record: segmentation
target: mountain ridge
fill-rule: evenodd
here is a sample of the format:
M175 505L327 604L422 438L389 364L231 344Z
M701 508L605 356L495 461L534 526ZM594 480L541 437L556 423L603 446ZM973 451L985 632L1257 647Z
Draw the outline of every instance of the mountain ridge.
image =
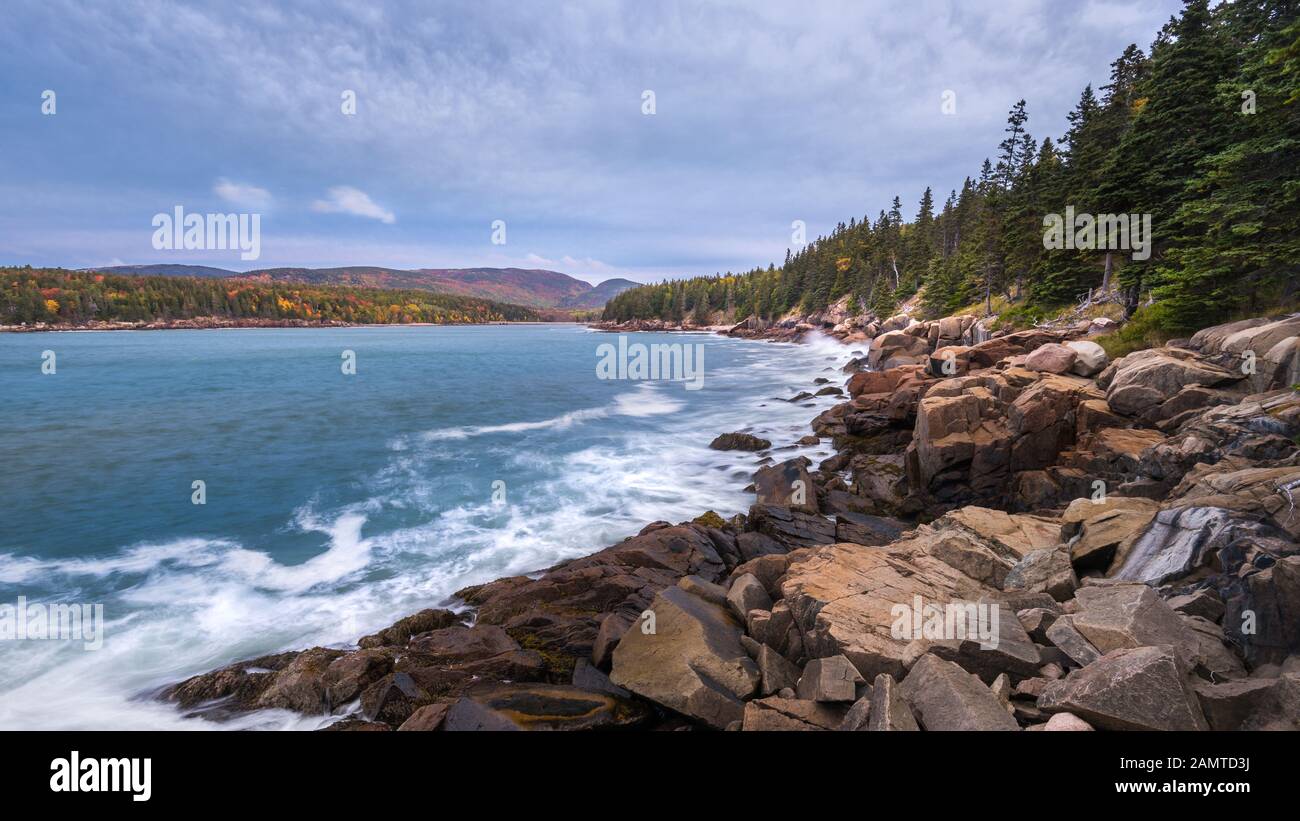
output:
M572 310L601 308L614 296L640 284L624 278L611 278L594 285L559 271L510 267L440 268L401 269L378 266L343 266L323 268L289 267L262 268L242 272L210 266L171 264L138 264L87 268L98 272L153 276L186 276L243 280L271 283L298 283L314 285L344 285L373 288L419 290L485 299L528 307Z

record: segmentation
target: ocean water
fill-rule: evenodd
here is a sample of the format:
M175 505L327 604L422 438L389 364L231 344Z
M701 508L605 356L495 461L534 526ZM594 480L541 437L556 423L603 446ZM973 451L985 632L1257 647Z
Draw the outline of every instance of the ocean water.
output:
M725 517L748 508L755 454L708 450L717 433L747 429L785 448L809 432L808 421L836 399L783 402L824 375L838 386L852 349L825 338L798 345L736 340L703 334L635 334L629 341L704 345L704 387L692 392L679 382L597 379L598 345L618 339L574 325L118 332L0 335L0 603L102 603L105 622L103 645L95 651L71 641L0 641L0 729L203 728L314 728L333 720L270 710L222 724L190 718L146 696L161 685L253 655L316 645L341 646L424 607L445 605L456 589L597 551L655 520L682 521L711 508ZM827 444L776 451L776 459L803 453L818 461L832 453ZM343 374L343 352L355 352L356 374ZM205 482L206 504L193 504L193 482ZM55 374L40 370L44 351L55 352Z

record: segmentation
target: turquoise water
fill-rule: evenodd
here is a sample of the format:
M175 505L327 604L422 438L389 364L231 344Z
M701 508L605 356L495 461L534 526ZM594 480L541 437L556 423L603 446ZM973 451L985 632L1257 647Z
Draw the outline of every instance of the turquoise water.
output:
M631 342L704 344L705 379L698 392L675 382L599 380L597 346L618 338L571 325L0 334L0 601L103 603L106 624L103 648L91 652L72 642L0 641L0 729L207 726L139 696L153 687L254 654L318 644L342 646L419 608L442 604L458 588L594 552L659 519L680 521L712 508L725 516L746 509L752 498L743 492L758 457L709 451L707 444L719 432L749 428L783 446L808 433L808 421L835 400L782 402L823 375L835 381L850 350L828 340L795 346L700 335L635 335ZM310 727L322 722L269 711L225 726ZM192 504L193 482L205 482L206 504ZM54 351L56 373L41 373L42 353ZM355 352L356 374L343 374L343 352ZM825 459L827 447L796 450Z

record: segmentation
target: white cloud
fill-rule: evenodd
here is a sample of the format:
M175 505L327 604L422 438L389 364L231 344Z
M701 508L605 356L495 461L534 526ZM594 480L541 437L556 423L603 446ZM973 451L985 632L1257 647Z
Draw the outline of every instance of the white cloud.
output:
M213 192L226 201L238 206L249 208L266 208L271 204L272 198L270 194L266 189L243 183L235 182L225 178L219 178L214 185Z
M325 213L343 213L376 219L386 224L395 223L395 216L393 212L384 208L373 201L365 192L350 186L337 186L328 189L328 199L314 201L311 206L314 211Z

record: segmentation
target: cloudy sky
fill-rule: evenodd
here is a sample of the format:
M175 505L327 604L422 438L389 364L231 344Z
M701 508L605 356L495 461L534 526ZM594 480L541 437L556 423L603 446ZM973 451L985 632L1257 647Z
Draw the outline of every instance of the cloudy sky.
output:
M594 282L617 275L643 281L780 263L790 242L792 220L805 220L810 238L849 218L878 212L900 194L909 218L925 185L941 200L996 149L1010 104L1027 98L1031 134L1056 138L1085 83L1104 84L1110 62L1131 41L1145 49L1177 0L999 0L995 2L764 0L701 2L494 2L279 3L8 0L0 33L0 264L87 266L172 261L244 269L285 265L427 267L513 266L554 268ZM191 212L261 213L261 258L243 262L235 251L155 251L151 219L179 205ZM494 220L506 222L506 244L492 244ZM45 90L54 91L55 114L41 113ZM942 96L955 92L956 114L943 114ZM348 90L355 92L355 115L342 112ZM654 114L643 113L646 90L654 92Z

